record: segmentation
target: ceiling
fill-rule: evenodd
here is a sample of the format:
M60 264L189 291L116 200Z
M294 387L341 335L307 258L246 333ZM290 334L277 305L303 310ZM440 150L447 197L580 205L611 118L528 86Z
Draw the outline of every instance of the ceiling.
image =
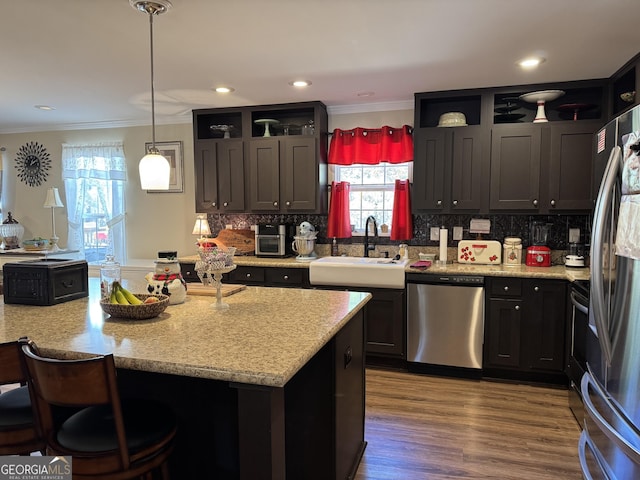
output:
M156 123L190 122L190 109L322 100L334 112L411 108L415 92L576 80L609 77L640 50L637 0L230 0L172 0L173 9L154 19ZM132 8L127 0L88 1L84 0L0 0L0 126L0 133L142 125L150 125L150 66L148 17ZM548 59L536 71L524 72L514 62L537 52ZM213 85L228 84L236 90L223 96L212 91ZM287 83L303 77L313 84L303 91ZM34 105L49 105L56 110L41 111Z

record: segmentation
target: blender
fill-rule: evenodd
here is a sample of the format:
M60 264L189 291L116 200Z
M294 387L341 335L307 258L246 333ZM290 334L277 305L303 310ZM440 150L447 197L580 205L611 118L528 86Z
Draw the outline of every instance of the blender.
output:
M526 266L551 267L551 251L547 244L549 231L551 224L543 222L533 222L531 230L531 240L532 244L527 248L526 261Z

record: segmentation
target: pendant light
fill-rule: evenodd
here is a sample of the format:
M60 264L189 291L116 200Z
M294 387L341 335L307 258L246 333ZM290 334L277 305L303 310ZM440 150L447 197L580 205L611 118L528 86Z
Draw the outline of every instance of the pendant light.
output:
M150 34L151 100L152 126L152 144L147 153L139 162L139 170L141 186L142 190L168 190L170 182L170 166L169 162L165 157L161 155L155 144L155 109L154 86L153 23L153 17L164 13L171 7L171 3L167 0L156 0L152 1L138 0L130 0L130 5L141 12L148 14L149 18Z

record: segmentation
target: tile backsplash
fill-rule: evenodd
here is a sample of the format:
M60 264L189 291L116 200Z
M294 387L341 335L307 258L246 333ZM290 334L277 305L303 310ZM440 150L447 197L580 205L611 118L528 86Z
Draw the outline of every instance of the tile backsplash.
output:
M506 236L522 237L523 247L531 246L531 228L534 222L542 222L550 224L548 246L555 250L567 250L570 229L580 229L580 244L590 244L591 219L589 215L437 215L413 215L414 229L414 238L404 243L414 246L435 246L439 242L429 240L429 228L444 226L449 229L449 246L455 246L458 240L453 240L453 226L463 226L463 239L474 239L476 234L469 234L470 220L476 218L483 218L491 221L491 235L482 235L484 239L503 241ZM287 224L298 225L304 221L310 222L318 230L317 244L326 244L331 242L326 237L327 215L319 215L249 214L209 214L208 219L213 236L230 224L234 228L247 229L258 223ZM359 244L363 242L362 237L354 237L350 239L339 239L340 244ZM378 245L390 245L400 243L397 241L392 241L387 237L380 237Z

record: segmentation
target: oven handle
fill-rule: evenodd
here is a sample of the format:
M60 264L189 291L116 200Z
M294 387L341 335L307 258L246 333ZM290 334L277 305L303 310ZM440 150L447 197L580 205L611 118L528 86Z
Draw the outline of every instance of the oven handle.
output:
M586 315L588 315L588 308L582 303L578 300L578 296L575 292L571 292L570 296L572 305L579 311L585 314Z
M587 413L599 427L601 431L621 449L627 457L636 463L640 465L640 451L617 431L597 410L591 398L589 387L591 386L599 398L606 406L611 413L622 423L626 424L627 422L620 414L611 402L606 394L598 383L594 380L588 371L582 376L581 388L585 409ZM635 443L640 445L640 437L636 436Z

